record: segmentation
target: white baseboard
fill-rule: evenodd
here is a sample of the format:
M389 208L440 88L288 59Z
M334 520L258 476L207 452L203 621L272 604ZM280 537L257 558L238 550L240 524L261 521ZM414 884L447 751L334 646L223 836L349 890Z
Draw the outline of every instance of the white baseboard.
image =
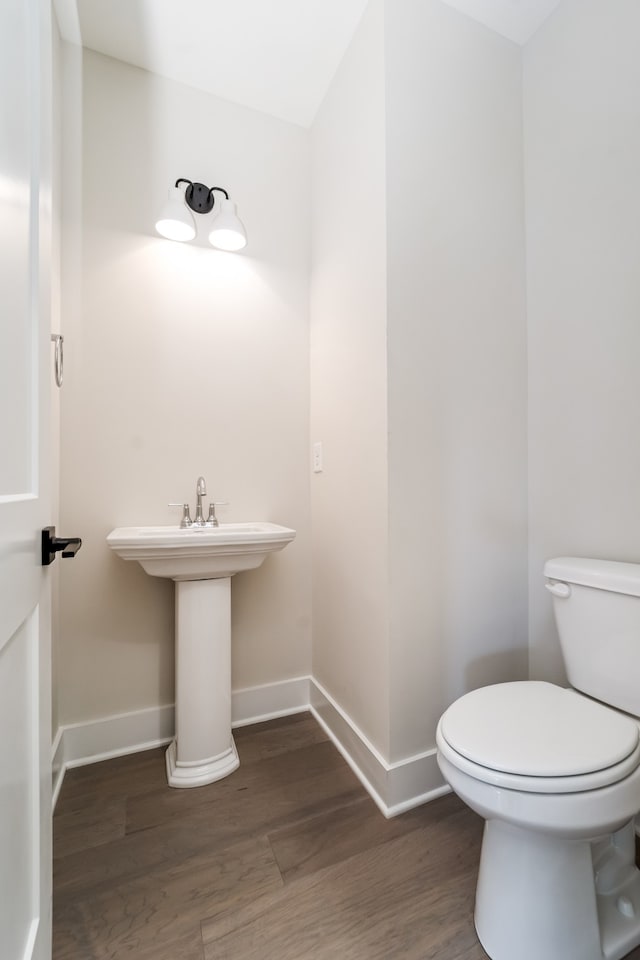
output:
M310 680L311 693L310 708L312 713L356 774L386 818L390 818L451 791L445 783L437 765L435 749L392 763L387 762L339 705L315 679Z
M63 755L64 748L63 743L63 728L59 727L55 734L52 746L52 807L54 811L62 784L66 768Z
M290 680L237 690L232 693L232 727L238 727L256 723L309 710L310 677L301 677Z
M54 810L66 770L74 767L147 750L169 743L173 736L175 722L173 704L84 722L59 727L52 747L53 785L53 804Z
M155 748L169 743L174 736L175 724L175 713L173 704L97 719L92 721L61 726L56 733L52 747L53 789L53 809L55 807L66 770L75 767ZM303 677L280 682L234 691L232 695L232 726L237 727L309 710L309 677Z
M309 677L298 678L234 691L232 695L232 727L238 727L310 710L372 797L385 817L391 817L448 792L437 766L434 749L395 763L388 763L336 702L318 682ZM53 802L54 810L66 769L146 750L169 743L174 733L174 706L168 705L59 727L52 748L53 784Z

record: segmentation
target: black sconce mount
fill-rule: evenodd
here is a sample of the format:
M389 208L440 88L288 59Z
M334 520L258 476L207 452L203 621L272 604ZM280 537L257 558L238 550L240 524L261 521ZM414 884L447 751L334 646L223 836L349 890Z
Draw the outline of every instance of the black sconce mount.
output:
M180 178L175 182L175 187L179 187L183 183L187 184L185 192L185 200L190 209L196 213L203 214L209 213L213 209L214 203L214 190L223 193L226 199L229 200L229 193L223 188L214 186L210 188L204 184L197 182L193 182L185 178Z

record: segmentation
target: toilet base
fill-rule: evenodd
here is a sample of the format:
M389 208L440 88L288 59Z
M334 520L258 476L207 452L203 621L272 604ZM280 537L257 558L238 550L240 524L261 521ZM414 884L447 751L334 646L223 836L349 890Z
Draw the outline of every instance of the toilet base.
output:
M476 896L475 923L479 939L491 960L603 960L619 960L640 943L640 873L633 863L623 863L605 893L597 893L594 875L592 844L587 840L569 840L528 830L500 820L487 820L485 826Z

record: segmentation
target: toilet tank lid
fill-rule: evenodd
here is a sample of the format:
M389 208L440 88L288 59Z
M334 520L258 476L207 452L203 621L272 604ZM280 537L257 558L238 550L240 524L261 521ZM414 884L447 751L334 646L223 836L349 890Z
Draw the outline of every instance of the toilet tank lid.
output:
M624 562L572 557L562 557L548 560L544 568L544 576L551 579L634 596L640 596L640 564Z

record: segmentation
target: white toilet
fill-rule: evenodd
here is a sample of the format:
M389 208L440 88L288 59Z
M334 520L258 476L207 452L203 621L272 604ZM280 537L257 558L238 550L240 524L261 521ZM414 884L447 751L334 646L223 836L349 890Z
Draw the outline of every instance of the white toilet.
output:
M640 873L635 865L634 817L640 810L640 564L573 558L548 560L544 570L553 605L571 690L540 681L504 683L475 690L453 703L441 717L437 731L438 764L446 780L461 799L486 820L476 894L475 925L481 944L493 960L619 960L640 943Z

